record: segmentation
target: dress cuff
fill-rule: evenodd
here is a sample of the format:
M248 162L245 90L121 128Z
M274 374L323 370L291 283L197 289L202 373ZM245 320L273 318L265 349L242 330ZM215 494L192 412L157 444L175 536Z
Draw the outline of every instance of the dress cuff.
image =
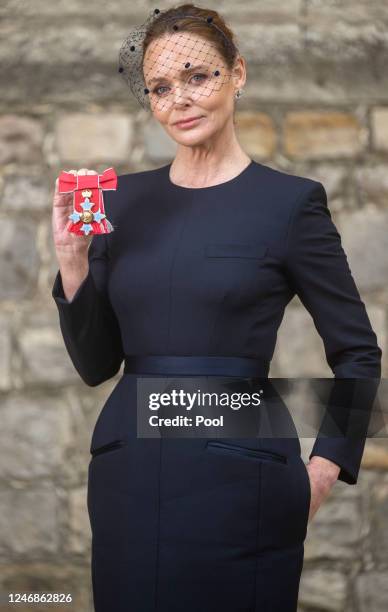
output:
M52 290L52 296L56 303L63 305L70 306L77 302L82 294L88 289L92 281L90 268L89 268L87 276L85 277L75 293L72 300L68 301L65 296L63 288L62 279L60 270L58 270L55 278Z
M88 274L83 280L74 295L71 301L67 300L64 294L60 270L58 270L52 289L52 296L57 306L58 310L70 325L78 327L85 317L91 317L93 312L93 306L98 298L96 286L90 268Z
M341 451L341 442L339 437L336 442L334 439L329 440L318 439L315 444L309 456L309 460L314 456L320 456L329 460L335 463L340 467L340 471L338 475L337 479L352 485L357 484L358 477L365 441L359 440L357 445L358 447L357 451L353 447L353 453L349 452L347 456Z

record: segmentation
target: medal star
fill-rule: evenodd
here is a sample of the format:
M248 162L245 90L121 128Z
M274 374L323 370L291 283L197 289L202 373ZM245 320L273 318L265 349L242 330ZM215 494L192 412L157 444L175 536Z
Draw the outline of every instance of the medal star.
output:
M84 202L81 203L81 205L84 211L91 211L92 205L93 207L93 202L90 202L89 198L85 198Z
M75 224L76 223L80 220L80 213L79 213L75 211L70 215L67 217L72 220Z
M107 216L99 211L93 213L91 209L94 204L87 196L84 201L80 203L83 211L84 212L80 213L74 210L72 214L67 217L75 223L80 222L87 219L89 221L91 220L99 223L100 221ZM93 230L93 226L88 222L83 222L83 223L79 230L83 231L87 235ZM86 215L85 213L90 213Z
M106 215L100 212L96 212L95 214L94 212L93 220L97 222L100 222Z

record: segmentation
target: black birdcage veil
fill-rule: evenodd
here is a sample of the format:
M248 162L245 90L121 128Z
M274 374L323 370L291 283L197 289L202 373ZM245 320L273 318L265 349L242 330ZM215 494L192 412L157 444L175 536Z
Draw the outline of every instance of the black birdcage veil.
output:
M193 32L179 31L179 20L188 17L205 22L211 27L215 27L222 37L223 44L234 57L237 51L235 45L213 21L211 17L204 18L184 12L176 13L167 20L171 23L171 34L162 35L148 47L144 63L143 42L150 25L163 14L159 9L154 9L143 24L133 29L123 42L119 52L119 71L129 86L133 94L144 109L166 110L176 100L188 96L194 102L204 96L210 96L214 91L218 91L231 77L231 73L215 46L209 41L200 36L195 36Z

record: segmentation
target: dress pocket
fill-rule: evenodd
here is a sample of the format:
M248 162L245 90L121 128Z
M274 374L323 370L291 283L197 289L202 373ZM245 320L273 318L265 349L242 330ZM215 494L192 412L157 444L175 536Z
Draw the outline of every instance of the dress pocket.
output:
M93 458L98 455L108 453L119 449L126 445L126 441L121 439L117 439L106 443L102 444L90 449L90 452Z
M205 245L205 256L208 258L255 259L260 259L264 258L268 250L267 246L262 244L244 243L235 243L231 242L229 243L210 243Z
M256 460L263 460L272 461L285 464L287 463L287 457L277 452L264 449L251 448L232 443L209 440L206 445L206 450L213 452L217 452L225 454L238 455L245 458Z

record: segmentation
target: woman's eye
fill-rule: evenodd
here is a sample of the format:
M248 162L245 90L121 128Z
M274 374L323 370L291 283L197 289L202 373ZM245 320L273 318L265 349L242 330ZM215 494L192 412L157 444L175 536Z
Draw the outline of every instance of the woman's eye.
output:
M159 96L163 95L164 92L160 90L164 90L168 89L168 86L156 86L152 91L152 93L154 93ZM196 77L199 77L199 80L195 80L194 82L196 83L200 83L207 78L206 74L197 73L192 76L190 80L192 79L196 79Z
M158 95L161 95L160 92L161 89L165 89L168 87L164 86L159 86L155 88L152 91Z
M192 78L194 79L196 77L201 77L202 79L202 80L207 78L207 75L198 73L199 74L194 74ZM200 81L195 81L198 82L202 82Z

